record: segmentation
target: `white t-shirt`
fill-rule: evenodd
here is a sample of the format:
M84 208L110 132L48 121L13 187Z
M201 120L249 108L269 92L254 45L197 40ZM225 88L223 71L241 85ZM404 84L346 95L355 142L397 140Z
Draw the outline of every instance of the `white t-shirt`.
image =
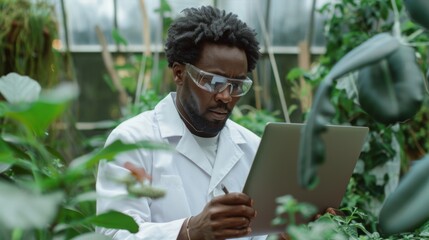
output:
M207 158L207 159L213 168L215 162L217 151L218 144L219 134L214 137L207 138L196 136L198 135L193 135L195 139L204 152Z

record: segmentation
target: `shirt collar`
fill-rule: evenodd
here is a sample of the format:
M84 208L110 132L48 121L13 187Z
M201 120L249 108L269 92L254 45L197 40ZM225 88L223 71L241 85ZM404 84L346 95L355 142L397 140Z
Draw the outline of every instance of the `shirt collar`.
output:
M179 115L176 108L175 103L176 92L172 92L159 102L155 108L155 112L156 118L159 124L160 132L162 138L167 138L177 136L183 137L185 131L189 131L186 127ZM228 119L225 126L221 131L220 136L229 136L235 144L238 144L246 142L240 133L237 128L233 126L237 123L235 123Z

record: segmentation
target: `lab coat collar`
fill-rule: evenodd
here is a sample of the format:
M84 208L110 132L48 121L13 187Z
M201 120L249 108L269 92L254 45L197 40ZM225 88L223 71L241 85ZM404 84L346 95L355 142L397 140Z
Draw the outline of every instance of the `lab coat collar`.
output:
M159 130L162 138L167 138L177 136L183 136L185 130L185 126L178 113L175 105L174 100L176 96L176 92L171 92L173 93L168 94L165 98L158 103L155 108L155 113L157 120L159 124Z
M177 136L184 136L184 134L187 130L185 125L179 115L175 106L174 100L176 96L176 92L172 92L166 96L155 108L156 117L160 127L160 133L162 138L167 138ZM221 133L225 131L229 133L225 134L230 137L234 143L239 144L245 143L244 139L238 131L237 129L232 127L233 123L229 119Z
M156 106L155 111L156 117L159 124L159 128L162 138L167 138L177 136L181 137L175 149L194 163L211 177L209 192L213 191L213 190L230 171L239 160L244 153L238 145L246 142L237 129L232 125L236 124L230 120L227 120L226 124L220 133L218 148L215 164L213 168L208 161L201 156L205 156L201 148L194 146L198 146L198 144L190 131L185 126L178 113L174 103L174 99L177 94L173 92L168 95Z

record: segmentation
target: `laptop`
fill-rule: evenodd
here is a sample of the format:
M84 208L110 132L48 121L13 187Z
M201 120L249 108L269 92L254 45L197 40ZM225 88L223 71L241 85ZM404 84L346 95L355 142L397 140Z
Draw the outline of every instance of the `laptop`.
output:
M310 190L303 189L298 182L297 166L300 140L303 124L285 123L268 123L265 129L251 169L245 184L243 191L254 200L254 207L258 214L251 222L252 232L249 236L254 236L278 233L286 230L287 225L273 226L272 221L276 216L275 212L277 207L276 198L286 195L291 195L299 202L309 203L317 207L319 213L324 212L328 207L339 208L341 202L361 151L368 131L368 127L361 127L337 125L327 125L327 131L321 136L324 140L326 149L324 163L319 167L318 172L319 183L314 189ZM306 220L297 216L297 224L309 222L311 219Z

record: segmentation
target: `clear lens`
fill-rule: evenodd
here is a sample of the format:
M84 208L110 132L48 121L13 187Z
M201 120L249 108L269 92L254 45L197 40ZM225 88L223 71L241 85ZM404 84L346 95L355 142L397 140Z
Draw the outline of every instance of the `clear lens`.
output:
M211 93L218 93L223 91L230 86L230 94L232 97L236 97L245 95L250 89L252 85L252 80L248 78L244 79L239 79L227 78L223 76L218 75L206 72L190 64L186 64L186 68L189 75L194 82L201 88Z

